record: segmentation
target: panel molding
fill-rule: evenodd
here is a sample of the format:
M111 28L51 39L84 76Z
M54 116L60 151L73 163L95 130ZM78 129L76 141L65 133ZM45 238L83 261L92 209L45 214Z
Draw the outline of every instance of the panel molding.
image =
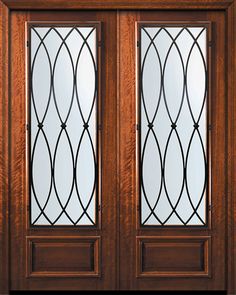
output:
M68 237L64 237L57 236L53 237L45 236L26 236L26 256L27 260L26 267L26 278L33 278L37 277L41 278L54 277L58 278L75 277L101 277L101 260L100 256L101 250L101 238L98 236ZM39 246L49 249L54 247L56 248L64 246L68 244L68 248L77 246L79 252L79 247L87 247L88 249L92 247L92 251L90 256L91 260L87 264L93 265L93 269L89 270L82 270L66 271L66 265L62 265L65 270L57 270L59 271L51 270L46 271L38 270L34 270L34 248L37 244ZM61 266L53 267L60 269ZM57 259L60 257L54 257Z
M211 237L209 236L165 236L159 236L151 237L138 236L136 239L137 259L136 264L136 278L143 277L149 278L154 277L169 277L167 278L176 277L185 277L183 278L192 277L211 277ZM203 244L203 253L199 253L202 259L203 260L198 263L203 265L203 270L160 270L144 271L144 259L143 246L146 244L157 248L169 246L173 243L173 247L175 247L179 244L182 248L192 247L192 250L198 246L199 250ZM154 259L150 257L151 261Z

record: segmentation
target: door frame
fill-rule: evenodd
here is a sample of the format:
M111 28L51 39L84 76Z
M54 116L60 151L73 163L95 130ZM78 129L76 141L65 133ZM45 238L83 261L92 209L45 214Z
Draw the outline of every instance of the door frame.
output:
M226 81L227 95L225 103L227 111L226 121L227 129L226 140L228 159L226 165L226 178L227 186L224 198L227 198L227 213L225 217L226 230L227 234L226 247L226 258L227 279L226 286L228 294L234 294L236 291L236 184L236 172L234 168L236 161L236 130L234 122L236 118L236 31L236 0L184 0L180 2L177 0L150 0L146 1L140 0L133 1L123 0L73 0L68 2L63 0L1 0L0 6L0 101L0 168L0 259L1 263L0 270L0 294L9 294L10 288L10 244L10 228L9 224L10 212L9 201L11 193L9 188L11 182L9 153L11 144L9 135L10 125L10 61L9 42L10 38L9 33L10 15L13 10L79 10L117 10L117 23L119 23L119 10L133 10L137 9L150 10L220 10L225 12L227 30L226 34L227 46L225 47L227 59L227 67ZM122 194L127 194L127 184L119 176L124 169L125 164L120 156L120 151L119 143L124 141L126 136L124 132L118 132L117 137L118 144L117 151L119 151L117 164L118 190L118 200ZM120 105L125 104L120 95L118 78L118 86L117 95L118 99L117 108L117 115L118 125L122 126L121 111ZM118 51L117 58L117 66L119 72L119 46L117 46ZM119 34L117 34L117 41L119 45Z

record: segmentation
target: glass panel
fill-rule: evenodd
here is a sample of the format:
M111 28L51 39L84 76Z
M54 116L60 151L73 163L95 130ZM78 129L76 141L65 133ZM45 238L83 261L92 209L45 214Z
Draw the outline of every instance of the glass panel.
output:
M206 160L207 140L207 111L206 107L207 89L207 49L206 45L207 35L207 27L149 26L141 26L140 59L140 76L141 108L140 112L141 122L141 160L141 225L206 225L206 202L207 164Z
M78 26L64 27L59 25L50 27L34 26L30 27L30 80L31 84L30 99L30 137L31 155L30 159L31 183L31 224L36 225L95 225L96 221L97 158L96 108L97 104L97 26Z

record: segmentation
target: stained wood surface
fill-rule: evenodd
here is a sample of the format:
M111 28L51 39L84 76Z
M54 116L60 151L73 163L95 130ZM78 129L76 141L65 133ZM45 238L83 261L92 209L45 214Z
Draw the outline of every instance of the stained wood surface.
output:
M224 44L225 40L225 19L224 12L214 12L196 11L192 12L158 11L139 11L138 13L132 12L120 12L120 65L120 76L119 80L120 90L120 189L120 214L121 218L120 227L120 268L120 289L149 290L225 290L226 278L225 261L225 254L226 201L225 193L226 185L225 171L226 167L226 144L225 99L226 95L224 77L226 73ZM170 20L178 23L182 21L193 23L197 21L213 22L213 44L211 52L212 65L209 70L211 78L209 100L210 114L212 126L211 137L211 161L210 172L212 177L210 181L211 195L213 207L211 211L211 223L207 228L175 227L166 227L160 228L150 227L141 228L139 220L139 178L137 171L139 166L137 154L137 144L138 132L135 127L137 122L135 114L139 106L138 101L136 73L136 24L139 20L143 22L154 21L164 22ZM169 276L154 278L145 273L145 278L136 278L135 265L139 264L136 241L140 236L150 238L167 237L171 236L176 238L187 235L193 237L210 236L212 240L211 253L209 268L212 274L212 278L191 278L189 274L181 278L173 271Z
M222 268L226 267L225 272L218 282L208 285L208 289L222 287L221 282L225 280L225 287L230 295L236 292L236 197L236 175L235 171L236 153L235 115L236 111L236 51L235 24L236 6L234 0L201 0L197 1L183 0L120 1L76 0L69 1L59 0L5 0L0 2L0 110L1 123L0 134L1 151L0 160L0 263L0 294L8 294L10 288L22 290L40 289L42 285L36 278L30 282L25 280L26 262L26 236L45 235L45 229L31 229L26 232L26 211L25 154L24 120L25 112L25 72L25 36L22 29L25 20L70 20L83 19L88 21L88 15L73 11L73 9L92 9L89 20L99 20L108 25L103 27L104 40L103 45L104 54L103 58L104 70L102 78L106 83L102 86L103 102L103 135L102 139L103 151L105 165L102 176L108 179L103 185L103 191L107 192L103 197L102 215L103 231L94 231L89 235L103 234L101 256L104 260L101 274L104 282L90 281L89 287L96 289L140 289L145 288L156 289L156 285L163 287L159 279L148 279L143 283L135 279L135 268L137 256L135 245L135 236L157 236L155 230L151 229L147 232L137 228L137 179L135 161L136 120L132 115L136 107L134 83L135 50L131 46L135 40L134 35L135 21L141 19L139 12L125 11L119 13L110 11L108 17L102 9L140 9L144 10L163 9L170 14L159 13L158 20L166 20L167 16L172 19L186 20L186 15L172 10L195 10L191 13L187 11L188 19L198 20L201 14L203 20L210 20L216 23L213 27L215 41L213 47L215 64L213 68L216 91L211 94L214 98L212 110L214 124L213 133L214 156L213 160L214 177L217 181L214 190L214 200L218 205L213 210L214 225L211 232L207 230L204 234L213 235L213 257L219 259L219 263L213 262L212 266L215 272L219 274ZM47 279L45 289L53 289L52 285L62 290L70 288L79 289L88 289L88 283L80 281L76 287L74 280L68 280L66 284L54 279ZM173 286L174 290L190 284L189 280L182 279ZM66 237L64 230L57 228L53 235ZM9 272L9 250L13 252L11 272ZM157 12L147 12L152 20L156 20ZM224 185L221 168L225 173L228 186ZM9 240L9 216L11 223L11 250ZM204 232L196 230L191 234L196 237ZM64 10L59 13L42 11L45 9L52 10ZM86 230L79 233L80 237L89 236ZM171 229L166 229L165 236L174 234ZM205 282L201 281L196 287L205 288ZM172 289L169 283L174 282L166 280L164 284ZM72 10L69 17L64 11L68 9ZM72 230L67 234L77 236L76 232ZM227 248L226 260L221 256ZM222 143L223 133L228 133ZM11 20L11 26L9 31L9 13ZM186 231L181 229L180 234L185 235ZM27 9L42 10L38 11L27 11ZM126 46L122 40L131 44ZM11 81L7 78L11 72ZM10 163L12 170L8 171ZM227 92L224 84L227 83ZM227 30L223 27L227 24ZM10 64L8 57L10 52Z
M73 0L69 1L61 0L2 0L9 8L14 9L58 9L62 10L67 9L125 9L184 9L223 9L229 7L233 0L194 0L184 0L180 1L176 0L151 0L147 1L137 0L133 1L123 0L124 1L118 0L88 0L90 1L82 0Z
M9 275L9 245L8 241L9 237L9 198L10 194L8 184L9 186L8 168L9 170L9 155L8 151L9 147L8 133L9 129L9 119L8 115L9 97L8 86L9 88L8 70L9 62L8 53L9 53L8 49L9 41L8 37L9 11L5 5L0 2L0 123L0 192L0 294L7 294L9 289L9 284L10 280Z
M11 285L12 290L89 290L116 289L116 241L118 232L117 228L116 201L117 192L116 187L117 144L116 143L117 137L116 112L117 114L116 93L116 12L53 12L25 12L11 12L11 52L12 56L11 71L11 173L12 180L11 187ZM102 176L101 189L102 193L101 200L101 226L96 228L60 227L28 227L27 209L29 202L28 188L29 184L28 175L26 168L28 164L27 159L26 141L27 135L25 125L27 116L26 111L27 102L26 98L27 88L26 82L27 78L25 67L26 57L26 44L25 21L53 21L55 20L66 21L102 21L101 88L101 100L99 104L101 108L101 142L102 168L100 172ZM101 237L101 253L95 257L95 265L99 265L101 276L96 274L89 277L78 275L76 281L67 272L67 266L66 256L59 255L59 250L57 259L63 261L65 266L64 273L60 273L60 280L53 275L49 278L32 276L26 280L26 265L28 261L26 238L36 238L40 236L55 236L55 242L58 237L65 239L70 236L79 237L85 241L91 236ZM37 265L40 260L37 255Z
M236 293L236 184L235 186L236 180L235 166L236 160L236 130L235 125L236 117L235 119L236 109L236 85L235 81L236 77L236 27L235 25L236 7L235 0L228 10L228 24L227 31L228 29L227 46L227 63L228 67L227 76L228 93L227 108L227 124L228 128L227 137L227 198L228 201L227 206L227 221L228 225L227 238L227 253L228 257L227 266L227 271L228 277L227 284L228 294L232 294Z

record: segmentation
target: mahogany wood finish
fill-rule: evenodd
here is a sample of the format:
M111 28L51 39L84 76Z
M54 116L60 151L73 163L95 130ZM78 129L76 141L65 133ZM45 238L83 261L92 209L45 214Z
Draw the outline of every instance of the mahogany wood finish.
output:
M120 248L125 250L120 257L122 267L121 272L123 279L121 285L123 289L154 290L225 290L226 270L226 262L225 255L226 247L225 220L226 208L225 187L226 157L225 143L226 139L226 121L225 92L226 86L224 82L226 72L225 61L225 25L224 12L200 11L187 12L183 11L177 13L173 11L140 11L136 13L121 12L120 19L120 31L121 41L120 58L122 66L120 70L120 93L121 109L120 122L121 130L120 141L121 169L120 173L121 185L120 203L123 208L120 213L121 217L121 238L124 242L120 244ZM203 21L214 23L211 57L214 62L210 70L212 80L215 84L210 84L211 92L209 99L211 103L211 121L212 125L211 138L211 170L212 180L210 184L211 188L211 196L213 207L211 211L212 225L207 227L175 227L139 227L139 177L137 173L139 165L137 147L139 132L135 127L138 122L138 116L131 116L132 110L138 111L139 106L136 85L134 81L137 50L134 46L127 48L126 44L137 44L135 26L139 21L146 22L156 20L166 22L170 20L179 24L183 20L188 22ZM158 282L149 276L134 278L135 266L139 264L138 255L135 250L136 237L166 236L167 241L169 236L177 238L186 235L195 237L212 236L212 244L211 255L218 258L212 260L211 266L212 272L212 278L190 278L186 274L180 278L174 271L165 278L158 278ZM128 270L126 272L126 261L130 261ZM170 265L176 262L169 260Z
M32 238L28 237L27 240L27 277L42 277L40 278L55 277L59 278L62 277L100 277L100 256L101 248L100 237L93 237L91 236L87 238L69 237L64 238L50 237L46 236L42 237L37 236Z
M184 0L180 1L176 0L151 0L147 1L139 0L132 1L124 0L88 0L90 1L84 0L73 0L69 1L61 0L2 0L10 9L74 9L187 9L225 9L232 4L233 0L193 0Z
M11 193L10 204L11 212L10 221L11 273L11 282L10 289L15 290L73 290L88 290L116 289L116 238L117 234L116 211L116 170L116 145L116 59L116 12L76 11L67 12L61 11L48 12L44 11L26 11L19 13L14 10L11 14L10 31L10 50L12 58L11 67L11 84L10 88L11 94L11 130L10 134L11 148L10 158L11 164ZM53 228L49 226L29 227L27 210L30 210L27 204L29 196L28 189L27 156L26 109L27 101L26 97L27 89L26 83L27 77L25 66L27 56L26 51L27 35L25 31L25 25L27 21L36 22L40 21L51 22L60 20L65 22L69 20L74 23L78 22L97 21L102 22L102 33L101 82L101 88L102 122L101 138L102 160L102 186L101 219L97 227L77 227L61 226ZM85 262L84 251L78 251L78 257L74 257L68 246L72 238L80 239L81 243L85 245L94 235L101 241L92 257L87 256L87 264L93 260L94 268L90 273L78 269L72 273L70 269L70 260L77 259L83 266ZM51 244L47 243L47 253L39 246L45 243L42 236L51 238ZM50 256L53 245L58 249L54 251L55 258L49 257L47 264L43 261L46 255ZM29 250L28 240L37 241L32 244L33 250ZM67 247L61 247L60 239L67 243ZM64 271L60 270L64 262ZM55 268L59 269L60 273L55 272Z
M9 184L10 180L9 173L9 140L8 133L10 124L9 119L9 48L9 8L0 1L0 101L0 150L0 263L0 294L8 294L9 290L9 283L10 279L9 274L9 207L9 195L10 197Z
M236 102L236 0L151 0L147 1L139 0L132 1L124 0L74 0L70 1L58 0L2 0L0 4L0 184L0 295L9 294L10 290L87 290L117 289L174 290L227 290L228 294L236 294L236 130L235 126ZM102 21L101 97L102 127L101 143L102 149L102 187L101 228L78 230L74 228L56 228L52 231L48 228L28 228L27 211L26 135L25 130L26 107L25 34L24 26L26 21ZM212 57L215 61L212 66L211 111L213 127L212 132L212 188L213 204L217 204L212 209L212 228L200 229L180 229L167 228L163 230L139 228L138 219L138 181L137 144L138 134L136 128L137 119L136 58L136 26L138 21L158 21L212 21L213 36ZM164 257L173 257L176 244L187 249L184 260L174 259L174 266L178 269L168 269ZM63 269L63 259L79 261L82 268ZM62 255L63 251L62 244L73 249L68 257ZM48 262L44 259L55 248L55 257L51 256ZM184 263L193 267L191 277ZM75 251L79 247L84 256L77 256ZM154 251L155 247L161 248L161 257ZM192 266L188 263L191 255Z
M190 277L210 277L211 257L211 237L188 237L150 237L149 238L143 237L137 237L137 277Z
M232 294L236 293L236 184L236 173L235 169L236 161L236 130L235 126L236 118L235 116L236 112L236 41L236 0L229 7L226 12L227 20L227 61L227 105L227 114L226 118L228 130L227 135L227 169L226 173L227 177L227 187L226 191L227 205L226 217L227 235L227 288L228 294Z

